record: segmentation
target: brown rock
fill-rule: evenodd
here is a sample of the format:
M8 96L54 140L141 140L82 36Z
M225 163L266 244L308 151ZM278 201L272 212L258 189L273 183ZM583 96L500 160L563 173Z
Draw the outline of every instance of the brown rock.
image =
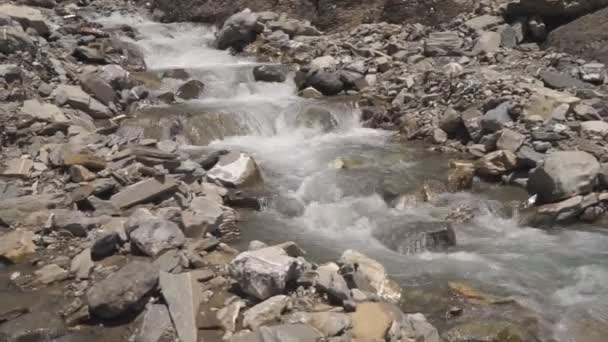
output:
M0 236L0 257L14 263L20 262L27 256L34 253L36 249L34 242L33 244L34 232L23 230L16 230Z

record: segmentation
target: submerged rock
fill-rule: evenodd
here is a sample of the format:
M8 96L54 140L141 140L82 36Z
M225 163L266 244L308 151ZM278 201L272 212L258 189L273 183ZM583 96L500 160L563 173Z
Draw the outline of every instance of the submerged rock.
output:
M242 11L233 15L227 19L218 33L214 44L220 49L224 50L228 48L232 48L238 51L243 50L245 46L254 41L256 36L255 28L257 21L257 14L248 9Z
M384 227L375 231L373 234L377 239L389 248L399 253L408 255L420 253L426 251L443 251L448 248L456 245L456 238L455 233L449 222L413 222L397 227Z

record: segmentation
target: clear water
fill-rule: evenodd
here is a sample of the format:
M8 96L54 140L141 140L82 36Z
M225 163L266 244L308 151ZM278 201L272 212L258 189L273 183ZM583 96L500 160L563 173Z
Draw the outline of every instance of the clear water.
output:
M399 144L389 132L364 128L359 123L359 111L347 98L334 101L316 101L296 98L294 82L275 84L255 83L250 72L256 62L208 47L215 33L213 28L188 24L161 25L143 19L116 15L98 20L107 25L127 23L137 28L140 34L137 41L145 50L149 70L184 68L191 71L191 76L202 80L206 86L203 97L183 105L160 107L168 115L200 115L212 111L240 124L240 129L228 129L209 139L211 147L243 150L252 154L261 166L270 195L268 207L264 211L244 214L242 225L242 245L255 238L269 243L295 239L316 261L334 259L346 249L357 249L381 261L392 275L406 288L462 280L473 286L512 297L537 315L550 332L541 338L563 342L606 341L608 318L608 237L601 227L560 228L550 231L518 226L515 219L499 216L493 208L512 200L523 200L525 195L519 191L497 186L483 185L468 193L442 195L441 205L423 205L398 209L389 207L381 197L384 192L404 192L415 188L428 178L442 178L447 168L447 158L426 152L420 146ZM372 236L373 232L395 224L407 227L408 222L441 219L451 208L466 202L481 209L472 222L456 226L458 246L449 252L405 256L390 251ZM295 115L313 104L329 109L339 124L332 132L299 127L295 123ZM302 205L304 211L295 215L284 208L287 198ZM338 170L330 166L338 157L353 164L351 168ZM212 123L201 120L190 127L204 135ZM178 84L175 80L163 80L161 90L175 90ZM186 147L195 152L197 147Z

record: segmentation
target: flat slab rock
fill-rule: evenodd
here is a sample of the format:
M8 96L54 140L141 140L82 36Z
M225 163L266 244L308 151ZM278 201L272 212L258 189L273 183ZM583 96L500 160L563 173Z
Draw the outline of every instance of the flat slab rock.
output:
M196 319L198 313L201 300L200 294L201 290L198 282L194 273L190 272L176 275L164 272L160 272L160 287L163 295L168 305L171 317L175 325L179 338L181 342L198 342L198 329Z
M163 178L149 178L127 187L123 189L118 193L112 196L110 200L117 208L122 209L130 207L137 204L145 203L159 196L175 190L177 187L177 183L173 177L165 177Z

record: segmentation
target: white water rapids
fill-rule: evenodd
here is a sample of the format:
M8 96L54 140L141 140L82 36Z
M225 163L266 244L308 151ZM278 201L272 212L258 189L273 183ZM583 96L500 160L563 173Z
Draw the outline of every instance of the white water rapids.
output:
M543 340L555 339L560 342L608 341L608 336L595 338L589 332L581 334L579 330L602 328L608 333L608 235L601 227L568 227L548 231L518 226L513 219L500 217L493 208L507 200L522 197L509 195L509 189L496 186L480 186L474 192L442 195L445 208L428 205L397 209L389 207L379 193L383 190L400 191L416 188L424 179L438 176L445 172L447 161L444 157L430 154L417 146L406 146L392 141L390 132L360 127L358 110L348 101L316 101L297 98L293 81L279 84L253 82L251 74L254 61L210 48L215 33L212 28L187 24L160 24L137 18L115 15L97 20L105 25L130 24L140 33L137 42L144 50L149 70L185 69L205 83L204 96L187 104L191 112L213 111L236 117L246 129L222 134L209 144L214 148L242 150L252 154L261 167L270 196L268 208L260 212L245 214L241 225L244 244L251 238L271 243L294 239L314 260L328 260L340 255L346 248L358 249L382 262L392 276L406 288L451 280L459 280L494 293L513 297L538 314L550 332ZM413 256L400 255L386 248L370 234L392 223L408 226L406 222L439 219L452 206L469 202L481 208L472 222L455 226L458 245L448 253L425 253ZM296 127L292 118L304 107L317 104L331 110L339 125L332 132ZM351 169L338 170L329 166L337 158L357 161ZM290 203L303 204L303 212L294 215L290 209L284 207ZM163 80L162 89L175 90L175 81ZM172 106L162 109L169 114Z

